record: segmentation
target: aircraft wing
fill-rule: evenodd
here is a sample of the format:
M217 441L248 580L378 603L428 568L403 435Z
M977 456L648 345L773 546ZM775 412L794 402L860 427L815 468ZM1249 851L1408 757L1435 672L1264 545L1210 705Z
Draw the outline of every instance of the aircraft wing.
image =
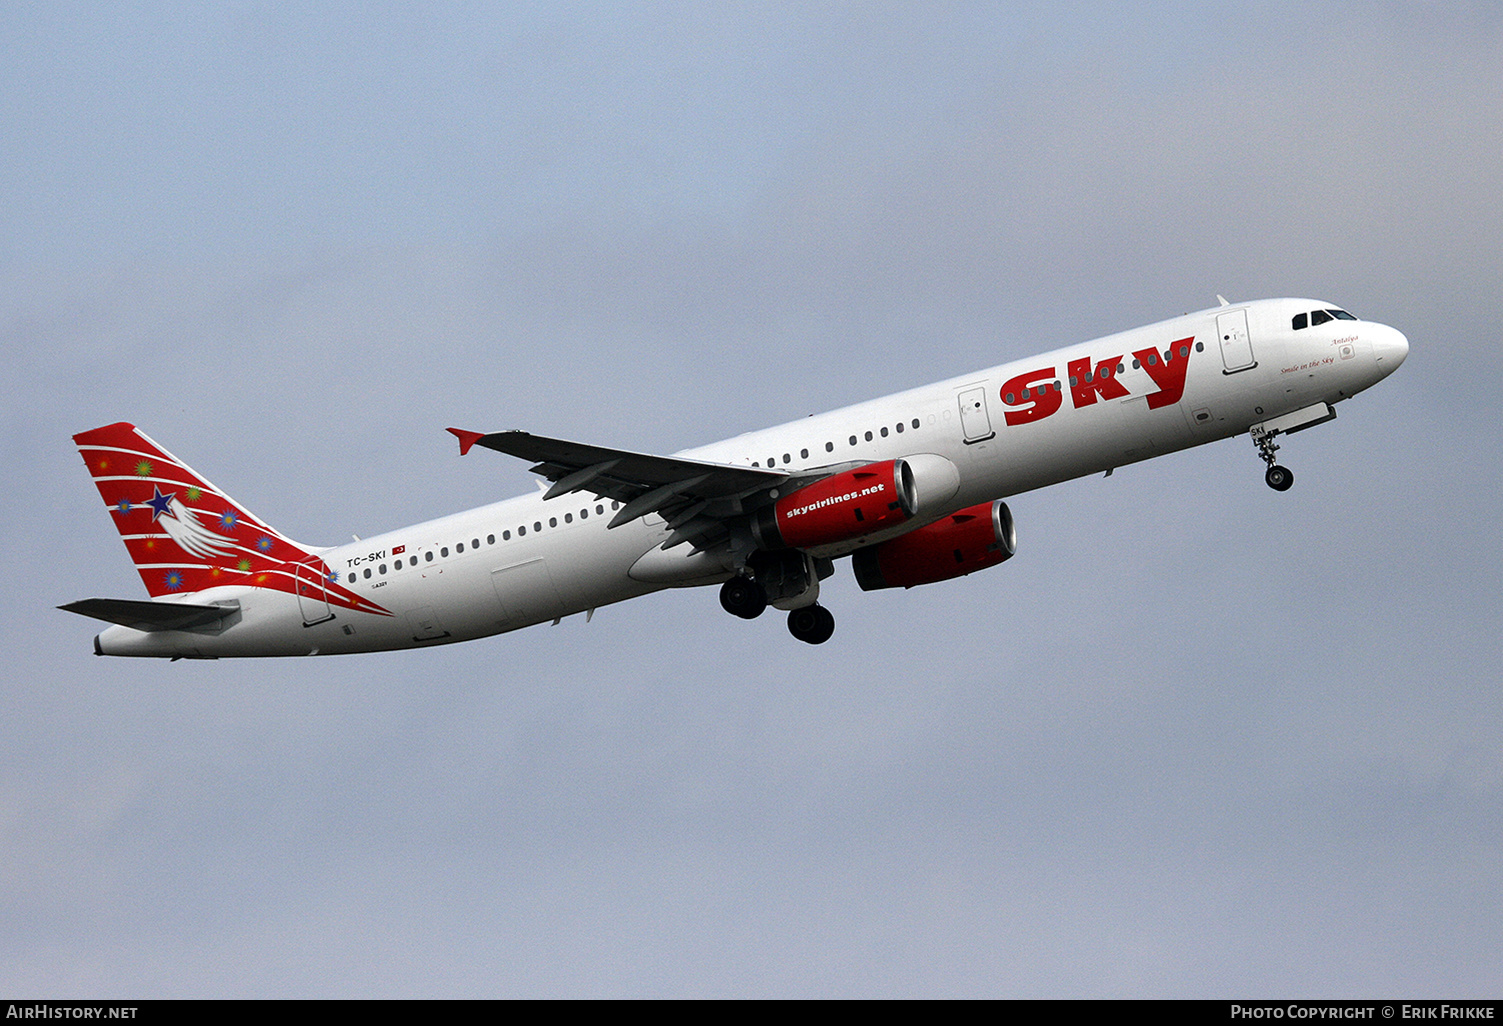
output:
M459 439L463 456L474 444L536 463L531 470L553 482L544 499L582 490L623 503L609 526L614 528L654 512L667 520L674 532L663 548L691 541L698 550L720 541L728 534L724 521L742 514L749 504L761 505L760 496L791 482L792 475L780 470L730 465L637 453L514 431L484 433L448 428Z

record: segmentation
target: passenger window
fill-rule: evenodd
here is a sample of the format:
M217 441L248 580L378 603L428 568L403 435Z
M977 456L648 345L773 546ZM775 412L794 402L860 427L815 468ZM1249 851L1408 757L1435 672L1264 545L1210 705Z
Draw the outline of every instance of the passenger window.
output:
M472 548L477 549L480 547L480 543L478 539L472 539L471 546Z
M492 534L487 536L487 545L494 545L496 542L496 537Z
M379 575L385 575L387 572L387 565L383 563L379 565L378 570Z
M911 421L913 429L918 429L920 426L920 421L917 417Z
M853 435L849 437L849 445L854 446L858 444L857 436Z
M566 513L564 517L565 523L573 523L573 513Z
M1305 329L1308 325L1309 316L1308 313L1301 313L1294 316L1292 322L1292 330L1298 330Z
M462 553L465 549L464 543L461 542L456 544L456 554Z
M370 568L365 568L363 572L363 578L368 579L372 576L372 572Z
M885 438L889 436L889 431L887 427L883 426L880 430L880 435Z
M785 453L783 456L783 463L786 465L791 463L791 458L790 454Z
M535 522L533 526L534 533L540 532L542 527L541 522Z
M900 421L896 426L896 431L899 433L903 433L905 428L904 424Z
M587 508L583 508L585 509L581 509L580 516L581 520L587 519L589 514Z
M517 532L519 537L525 536L527 532L527 529L525 525L519 525Z
M549 522L549 526L552 528L556 528L558 525L558 521L556 517L550 517Z
M826 452L833 452L834 446L834 442L826 442Z
M424 559L429 562L433 561L434 557L433 551L429 550L424 553Z
M449 553L449 549L446 547L442 547L440 550L440 556L446 558L448 557Z
M809 450L805 448L801 450L801 459L809 459Z
M511 530L503 530L502 537L503 541L509 541L511 537Z
M595 507L595 511L597 515L603 515L603 504L600 504Z

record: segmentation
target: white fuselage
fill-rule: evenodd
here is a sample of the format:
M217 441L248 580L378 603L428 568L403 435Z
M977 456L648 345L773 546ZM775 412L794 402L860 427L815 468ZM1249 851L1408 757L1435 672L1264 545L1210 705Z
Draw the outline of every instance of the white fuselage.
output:
M1402 361L1408 342L1393 328L1361 320L1336 320L1294 331L1295 315L1330 305L1292 298L1213 308L678 453L693 460L792 471L937 453L955 464L960 489L940 508L926 509L894 534L962 508L1231 436L1314 404L1339 402L1378 382ZM150 632L112 625L95 642L101 654L217 656L333 654L426 646L502 633L670 587L720 582L732 572L709 552L691 556L689 546L660 550L669 529L654 515L608 530L614 505L585 491L546 500L537 492L318 552L343 583L393 615L327 608L317 599L243 586L216 588L181 597L192 602L238 601L240 614L215 630ZM1168 396L1161 367L1134 355L1186 345L1182 396L1154 406L1151 396ZM812 554L838 557L891 534L828 547ZM1088 358L1088 377L1070 372Z

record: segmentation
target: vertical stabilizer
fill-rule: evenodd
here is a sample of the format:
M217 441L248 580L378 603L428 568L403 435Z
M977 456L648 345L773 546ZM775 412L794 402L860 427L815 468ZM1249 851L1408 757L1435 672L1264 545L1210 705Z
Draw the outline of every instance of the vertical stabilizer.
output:
M256 579L279 566L305 559L311 551L274 530L129 423L121 422L78 434L73 437L147 590L152 597L189 593L220 585L260 583Z

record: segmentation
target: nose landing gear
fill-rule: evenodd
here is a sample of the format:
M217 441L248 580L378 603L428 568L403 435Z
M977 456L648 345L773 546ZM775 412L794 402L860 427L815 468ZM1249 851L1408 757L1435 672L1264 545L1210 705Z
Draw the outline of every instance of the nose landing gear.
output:
M1251 430L1251 436L1260 457L1267 465L1265 480L1269 487L1281 492L1289 489L1294 484L1294 475L1290 470L1277 464L1275 460L1275 454L1280 447L1273 440L1278 431L1269 431L1259 426L1254 426Z

